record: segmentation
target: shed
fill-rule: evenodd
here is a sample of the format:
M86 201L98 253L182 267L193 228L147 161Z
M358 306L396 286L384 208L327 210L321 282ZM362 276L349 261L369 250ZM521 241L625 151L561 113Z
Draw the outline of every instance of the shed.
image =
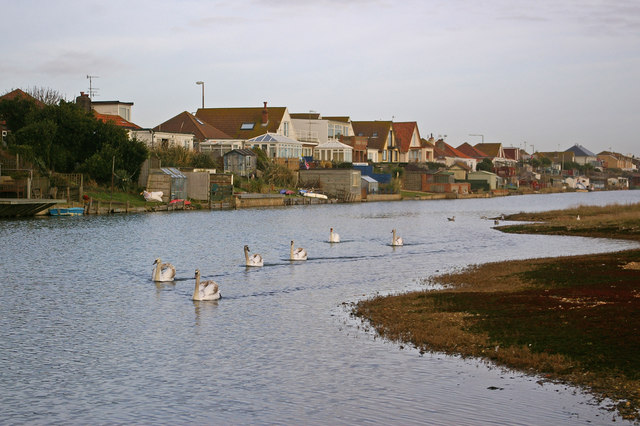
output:
M223 155L224 163L224 173L235 173L241 176L249 176L257 171L257 154L250 149L233 149Z
M187 176L175 168L168 167L164 168L150 169L147 181L146 190L150 192L155 192L159 191L163 192L163 202L169 202L175 199L187 199Z
M361 201L361 174L359 170L347 169L312 169L310 170L300 170L299 175L299 184L302 186L319 188L328 195L335 197L340 200L353 201Z
M369 176L363 175L365 176L361 176L361 188L366 191L367 194L373 194L378 192L379 187L379 183L373 178Z
M478 181L476 182L481 182L486 185L488 184L490 191L502 186L502 178L495 174L490 172L480 170L482 171L469 172L468 175L467 180L471 182Z

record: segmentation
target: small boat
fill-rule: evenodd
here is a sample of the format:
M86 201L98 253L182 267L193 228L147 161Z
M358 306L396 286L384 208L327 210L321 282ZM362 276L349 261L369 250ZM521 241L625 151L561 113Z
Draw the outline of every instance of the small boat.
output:
M305 197L315 198L324 199L328 199L328 197L326 195L313 192L304 190L300 190L300 193Z
M48 212L50 216L79 216L84 214L84 207L71 207L69 208L51 208Z

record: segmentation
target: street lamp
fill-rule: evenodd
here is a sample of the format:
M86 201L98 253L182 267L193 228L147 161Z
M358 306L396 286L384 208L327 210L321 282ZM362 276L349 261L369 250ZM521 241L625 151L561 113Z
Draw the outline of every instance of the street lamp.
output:
M202 86L202 107L204 110L204 81L197 81L196 84Z

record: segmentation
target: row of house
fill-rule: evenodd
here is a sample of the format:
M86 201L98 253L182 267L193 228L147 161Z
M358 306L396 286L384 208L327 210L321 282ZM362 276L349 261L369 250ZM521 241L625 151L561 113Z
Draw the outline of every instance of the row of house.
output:
M482 188L515 187L539 180L531 170L517 170L517 163L532 157L521 148L503 147L501 143L480 143L473 145L466 142L455 148L440 138L436 140L432 135L423 138L416 122L372 121L353 121L347 116L323 116L317 112L301 113L290 113L286 107L273 107L264 102L261 106L237 108L200 108L194 113L184 111L152 128L143 128L132 122L132 102L110 101L92 101L86 93L80 93L75 102L88 110L93 110L97 119L113 123L127 130L131 136L144 142L151 148L165 148L177 146L223 158L224 171L246 176L255 172L256 162L252 148L259 148L272 160L293 169L324 162L363 164L386 163L423 164L433 162L445 165L444 170L425 174L426 167L410 169L408 175L419 174L421 183L409 176L410 187L431 192L455 192L464 193ZM564 151L534 153L537 158L547 157L558 172L566 162L627 170L637 170L636 159L606 151L596 155L579 144ZM478 170L477 165L489 161L492 171ZM522 173L528 174L530 178L523 178Z
M270 107L265 101L262 107L228 108L200 108L194 114L184 111L151 129L143 129L124 118L129 116L132 103L110 102L91 102L92 107L100 119L109 120L127 129L131 135L144 142L151 148L177 146L222 157L230 151L259 147L273 160L302 159L321 161L360 163L417 163L438 162L454 168L475 171L477 163L488 157L496 166L507 166L514 167L518 160L519 150L515 148L503 148L500 143L471 145L466 142L456 149L441 139L435 140L432 135L427 138L421 137L417 122L369 121L353 121L347 116L323 116L318 113L290 113L286 107ZM78 100L89 97L83 92Z

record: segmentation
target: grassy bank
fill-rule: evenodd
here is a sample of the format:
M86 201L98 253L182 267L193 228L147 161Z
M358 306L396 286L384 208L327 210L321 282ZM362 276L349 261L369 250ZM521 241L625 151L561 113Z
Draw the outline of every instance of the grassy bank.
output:
M624 418L640 420L640 249L616 253L493 263L470 267L462 272L434 277L429 280L445 285L447 290L410 293L398 296L378 297L357 303L354 313L371 324L381 335L395 341L410 343L422 351L438 351L486 359L501 365L584 387L600 397L609 397L618 402L616 408ZM597 236L640 240L640 204L631 206L585 207L562 211L514 215L508 218L532 221L547 221L539 224L500 227L507 232L537 232L551 234Z

